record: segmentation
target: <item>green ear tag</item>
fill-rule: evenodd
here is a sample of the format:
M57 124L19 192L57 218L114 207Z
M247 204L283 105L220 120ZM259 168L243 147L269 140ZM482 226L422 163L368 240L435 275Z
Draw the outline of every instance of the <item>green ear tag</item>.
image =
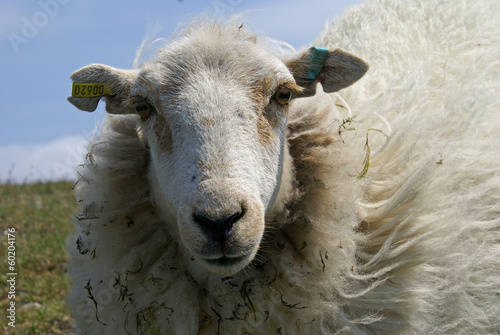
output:
M107 95L113 95L110 88L107 84L99 83L73 83L72 92L73 97L85 98L100 97Z
M315 47L311 47L310 50L313 50L313 54L311 59L310 66L309 70L307 74L307 79L310 83L316 80L328 57L329 53L327 48Z

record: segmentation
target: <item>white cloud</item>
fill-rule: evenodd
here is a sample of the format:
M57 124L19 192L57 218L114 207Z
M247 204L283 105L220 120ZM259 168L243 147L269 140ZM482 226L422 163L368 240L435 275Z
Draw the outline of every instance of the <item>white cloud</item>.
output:
M76 174L75 169L77 165L82 163L85 156L87 141L83 135L63 137L45 144L29 145L9 145L0 147L0 182L23 183L38 181L71 180L76 180Z

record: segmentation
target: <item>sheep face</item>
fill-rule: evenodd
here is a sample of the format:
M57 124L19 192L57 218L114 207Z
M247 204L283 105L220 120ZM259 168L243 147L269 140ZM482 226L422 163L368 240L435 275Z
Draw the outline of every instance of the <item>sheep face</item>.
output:
M286 145L286 118L292 99L314 94L316 83L321 82L325 91L330 92L349 85L361 77L367 69L366 64L358 58L339 50L323 53L320 66L311 79L311 69L314 65L314 50L303 53L288 61L283 61L267 52L255 42L254 38L238 31L226 35L219 31L209 31L202 34L188 35L159 51L156 59L136 70L120 70L102 65L91 65L76 72L71 78L77 83L104 83L111 91L105 96L107 112L118 114L137 114L138 136L150 152L150 178L155 202L167 221L176 222L176 226L170 228L196 260L207 270L222 275L234 274L244 268L254 259L264 234L266 223L286 202L292 182L292 168ZM98 97L73 97L69 100L82 110L94 110L99 101Z
M241 270L254 258L265 230L265 217L271 215L277 199L284 197L283 191L291 181L283 179L284 158L286 150L286 118L289 101L292 95L301 91L290 72L283 62L255 47L253 43L238 43L228 46L226 41L192 41L163 50L154 62L141 68L130 94L134 108L150 110L140 121L143 137L150 148L153 174L159 185L157 198L177 222L179 235L183 243L202 266L210 271L223 275L227 275Z

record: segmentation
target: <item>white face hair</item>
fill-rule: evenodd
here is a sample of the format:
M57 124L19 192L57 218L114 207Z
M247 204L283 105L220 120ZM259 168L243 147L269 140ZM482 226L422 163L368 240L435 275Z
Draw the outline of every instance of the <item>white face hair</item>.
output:
M173 236L178 236L192 255L204 269L222 275L234 274L244 268L255 258L265 230L266 218L272 217L286 199L291 183L291 166L286 141L286 117L291 99L314 95L316 83L320 82L326 92L332 92L352 84L366 72L367 66L361 59L340 50L323 51L318 62L314 48L285 62L267 52L251 35L238 29L209 26L201 33L187 34L159 51L155 59L135 70L121 70L102 65L89 65L74 73L72 77L75 83L99 83L110 89L110 93L91 97L74 96L68 99L81 110L94 111L101 96L105 96L107 112L118 114L138 113L137 122L138 135L150 152L150 180L155 203L166 218L175 223Z
M164 205L168 207L177 221L180 236L184 244L204 267L217 273L226 274L238 271L251 261L258 249L265 227L264 215L273 207L282 173L282 159L285 148L285 124L286 104L291 96L291 90L285 87L296 87L293 78L285 66L276 59L266 59L266 55L254 49L238 54L233 51L226 56L214 46L211 52L219 53L212 58L193 61L201 51L196 50L185 59L177 60L185 52L180 45L159 55L162 65L144 66L131 90L131 96L136 109L144 108L148 113L141 121L143 135L150 148L153 171L159 183ZM176 83L167 82L173 67L176 71ZM264 88L267 73L274 74L268 84L269 88ZM280 102L272 96L278 91L282 95ZM246 62L245 55L252 55L251 62ZM249 70L255 76L251 78L245 72Z

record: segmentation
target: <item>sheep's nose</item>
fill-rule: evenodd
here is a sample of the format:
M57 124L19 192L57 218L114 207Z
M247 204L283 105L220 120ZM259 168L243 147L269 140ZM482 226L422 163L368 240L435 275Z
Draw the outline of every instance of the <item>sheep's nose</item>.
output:
M234 224L240 220L244 215L244 211L242 210L227 216L220 218L216 218L210 217L205 214L194 214L193 217L194 222L199 225L202 230L206 236L222 244L230 235Z

